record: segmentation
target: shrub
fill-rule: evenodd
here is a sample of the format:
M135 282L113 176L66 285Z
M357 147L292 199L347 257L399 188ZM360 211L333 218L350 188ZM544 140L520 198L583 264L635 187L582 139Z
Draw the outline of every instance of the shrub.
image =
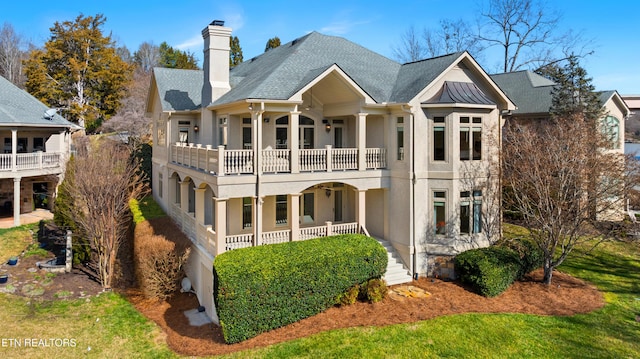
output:
M360 293L362 299L373 303L380 302L387 296L388 290L386 283L383 279L379 278L373 278L368 281L362 286L360 288Z
M383 275L387 264L387 252L375 239L361 235L338 235L329 237L271 245L238 249L218 255L214 260L214 295L217 311L225 342L234 343L245 340L263 332L289 324L321 312L335 305L336 298L355 285Z
M508 248L496 246L469 250L457 255L455 259L455 270L462 282L471 285L474 291L484 296L491 297L497 296L509 287L518 277L521 271L521 266L519 257L514 251Z
M338 305L351 305L355 303L358 299L361 289L360 285L358 284L357 284L347 290L346 292L339 295L336 301Z
M173 294L179 287L179 282L184 276L184 265L190 253L191 242L168 217L146 220L137 224L134 231L134 260L135 272L139 287L146 297L164 300Z

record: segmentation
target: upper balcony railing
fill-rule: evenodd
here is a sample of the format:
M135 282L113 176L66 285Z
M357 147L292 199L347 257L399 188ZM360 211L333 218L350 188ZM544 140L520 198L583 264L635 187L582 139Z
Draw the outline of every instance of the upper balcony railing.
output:
M15 163L13 154L0 154L0 171L17 171L30 170L47 169L61 167L63 158L62 153L56 152L43 152L39 151L32 153L20 153L15 155Z
M297 172L325 172L351 170L386 169L386 148L365 148L361 164L359 150L355 148L333 148L328 145L324 148L316 149L301 149L295 152L298 158L293 158L291 149L262 149L262 173L294 173L292 163L297 163ZM253 174L255 169L254 150L228 150L221 146L214 148L208 145L204 147L200 145L178 143L171 146L171 162L221 176L233 174Z

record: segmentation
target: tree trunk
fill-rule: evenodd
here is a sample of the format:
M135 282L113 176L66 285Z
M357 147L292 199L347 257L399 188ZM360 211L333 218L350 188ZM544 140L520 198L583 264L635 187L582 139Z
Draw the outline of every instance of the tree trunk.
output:
M544 275L543 280L542 282L547 285L550 285L552 280L553 270L553 268L546 260L543 267L544 269Z

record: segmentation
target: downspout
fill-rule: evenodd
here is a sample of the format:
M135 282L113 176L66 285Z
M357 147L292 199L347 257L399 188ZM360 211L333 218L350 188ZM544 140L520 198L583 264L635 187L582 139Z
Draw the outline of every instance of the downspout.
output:
M411 136L409 136L410 143L409 146L411 149L409 157L410 171L409 173L410 177L410 184L409 188L410 192L410 213L409 217L410 235L410 261L409 266L411 269L412 278L417 279L418 275L417 270L417 253L415 243L416 234L415 231L415 188L416 182L414 157L415 149L415 131L414 116L411 110L411 106L406 110L404 104L400 106L402 111L409 114L409 119L411 130Z

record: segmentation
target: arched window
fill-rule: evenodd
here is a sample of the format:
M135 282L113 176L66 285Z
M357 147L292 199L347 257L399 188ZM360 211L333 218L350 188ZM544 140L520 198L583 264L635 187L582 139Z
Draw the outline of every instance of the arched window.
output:
M606 137L610 144L609 147L613 149L617 149L620 148L620 121L616 117L612 116L606 116L603 121L602 125L602 129L603 133Z

